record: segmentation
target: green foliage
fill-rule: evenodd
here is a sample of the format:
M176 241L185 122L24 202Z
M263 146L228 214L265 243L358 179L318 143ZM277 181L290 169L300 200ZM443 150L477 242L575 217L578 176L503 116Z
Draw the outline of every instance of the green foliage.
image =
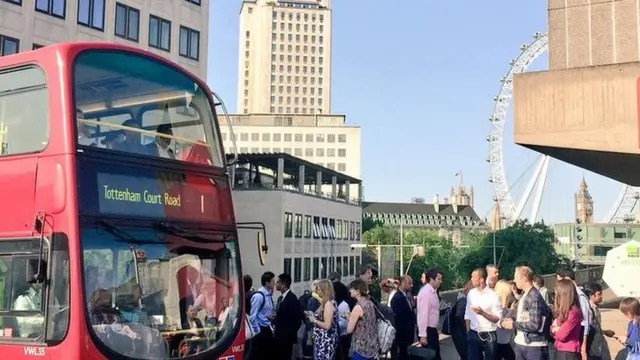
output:
M507 228L493 233L465 233L462 240L462 246L455 247L450 239L441 236L436 232L423 229L405 229L403 243L406 247L397 250L404 258L405 272L409 264L408 272L414 279L416 290L420 285L419 281L421 273L430 268L438 268L443 274L443 290L461 288L468 280L473 269L494 263L493 246L495 237L496 257L502 278L512 278L516 266L528 264L537 274L547 274L552 273L567 260L556 253L554 247L555 237L552 229L542 223L530 224L526 221L519 221ZM365 251L372 251L368 261L375 266L376 258L375 245L400 245L400 229L387 225L379 225L371 228L363 234L363 241L371 247ZM424 256L414 256L411 245L422 246L424 250ZM398 259L394 273L401 274L400 263Z
M363 217L362 222L362 232L364 233L376 227L383 226L384 224L382 221L378 220L373 220L372 218L368 217Z

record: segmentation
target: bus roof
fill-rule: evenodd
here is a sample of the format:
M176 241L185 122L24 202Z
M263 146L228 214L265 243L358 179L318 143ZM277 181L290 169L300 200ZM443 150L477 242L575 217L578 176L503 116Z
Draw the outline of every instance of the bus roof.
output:
M64 42L46 46L38 49L0 57L0 68L35 62L44 63L48 61L57 61L56 54L69 55L74 55L82 51L89 50L111 50L127 52L146 56L172 67L179 71L187 74L198 82L199 86L212 93L206 83L188 70L173 62L161 56L149 51L135 47L109 42L95 42Z

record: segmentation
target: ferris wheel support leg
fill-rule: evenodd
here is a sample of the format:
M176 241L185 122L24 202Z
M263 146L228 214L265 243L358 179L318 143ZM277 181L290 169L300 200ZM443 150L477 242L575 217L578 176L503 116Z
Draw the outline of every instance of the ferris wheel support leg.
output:
M545 186L546 186L546 180L548 171L549 163L549 156L544 156L544 162L542 170L540 174L539 180L537 183L536 195L534 199L533 206L531 212L531 216L530 218L532 222L537 221L539 211Z
M522 212L530 197L534 187L542 171L545 161L546 155L540 155L540 158L533 175L529 181L526 188L524 193L519 203L514 217L512 220L516 220L520 219Z

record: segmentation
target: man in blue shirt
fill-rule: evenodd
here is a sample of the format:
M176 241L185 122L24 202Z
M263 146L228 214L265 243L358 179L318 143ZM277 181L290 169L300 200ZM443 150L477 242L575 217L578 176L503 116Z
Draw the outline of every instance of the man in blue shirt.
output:
M251 339L248 359L253 360L268 360L273 358L277 348L274 337L272 325L275 318L275 309L272 296L275 286L275 273L268 271L261 276L261 287L250 296L251 309L249 315L249 321L256 335Z

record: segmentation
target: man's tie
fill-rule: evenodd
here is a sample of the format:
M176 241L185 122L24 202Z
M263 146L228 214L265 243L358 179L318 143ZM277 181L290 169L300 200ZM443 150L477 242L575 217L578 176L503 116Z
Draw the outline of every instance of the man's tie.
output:
M278 310L280 306L283 299L283 297L284 296L280 295L277 300L276 311Z

